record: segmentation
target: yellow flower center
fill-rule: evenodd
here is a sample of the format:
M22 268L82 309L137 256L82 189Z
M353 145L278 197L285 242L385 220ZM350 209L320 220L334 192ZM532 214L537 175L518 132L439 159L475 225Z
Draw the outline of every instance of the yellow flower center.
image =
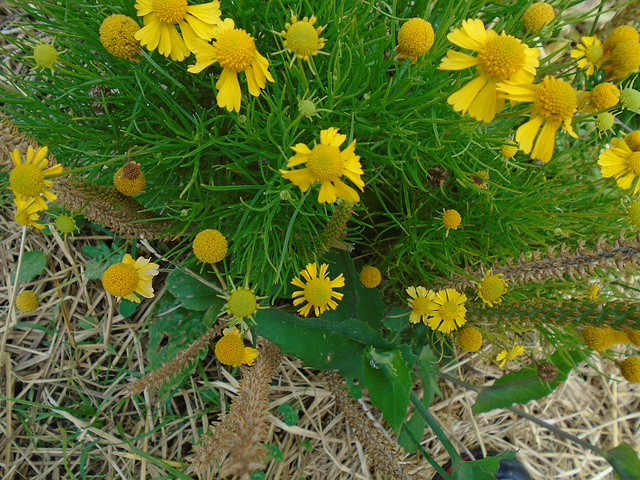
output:
M295 54L304 57L311 55L318 49L319 43L319 39L317 31L309 22L301 21L293 23L286 33L286 40L285 45Z
M133 294L138 285L138 273L133 265L122 263L116 263L118 264L111 265L105 272L102 279L103 286L108 293L118 297L123 297Z
M341 157L339 148L334 146L319 144L314 147L309 155L307 163L307 167L313 178L319 182L330 181L340 177L343 171L344 162Z
M595 86L590 93L590 98L591 102L596 109L599 110L605 109L616 105L619 101L620 91L617 86L611 83L602 83Z
M634 383L640 383L640 357L628 357L619 364L622 376L628 381Z
M257 310L257 298L253 292L247 287L238 289L231 293L228 301L227 308L234 317L243 318L253 315Z
M120 14L115 14L106 18L101 25L99 31L101 43L110 54L122 58L132 58L139 52L140 46L139 41L135 39L134 35L140 28L136 22L131 18Z
M452 210L446 210L443 215L443 223L446 229L457 229L461 222L461 217L459 213L455 210L451 209Z
M34 291L30 290L25 290L17 295L15 303L16 307L21 311L25 313L29 313L34 311L38 308L39 304L38 296Z
M604 51L602 47L594 44L586 48L586 54L585 52L586 57L591 64L597 64L601 59L603 55Z
M635 130L628 134L624 139L624 140L627 145L633 152L640 151L640 130Z
M478 350L482 347L483 339L482 334L476 328L472 327L468 327L460 330L458 337L458 345L464 350L468 352L474 352Z
M503 36L492 37L484 43L478 57L480 66L485 73L490 76L505 80L512 76L521 69L525 62L525 47L521 41L512 36Z
M37 65L42 68L52 68L58 59L59 53L53 45L47 43L43 43L36 46L33 53L34 59Z
M458 311L458 303L453 301L447 301L440 307L439 312L441 316L444 321L452 321L456 318Z
M233 29L225 31L221 34L214 45L216 52L216 56L221 66L237 72L242 71L252 63L256 51L254 39L244 29Z
M322 307L326 306L331 299L332 291L330 283L326 280L318 278L313 278L307 285L305 289L305 298L312 306Z
M629 168L636 176L640 176L640 152L632 152L629 156L627 161L629 166Z
M187 5L187 0L152 0L152 10L160 21L173 25L183 20L186 13Z
M482 281L479 288L482 294L482 298L487 301L492 302L499 299L504 293L504 283L499 277L495 276L489 276Z
M627 217L632 226L637 227L635 228L640 228L640 199L636 199L628 206L627 213Z
M241 364L244 356L244 344L239 335L233 334L227 334L216 343L215 350L215 354L220 362L226 365L236 365Z
M375 267L371 266L367 266L363 268L360 274L360 278L361 282L365 287L370 288L375 288L380 284L381 280L381 274L380 270Z
M544 118L548 120L563 121L569 120L575 113L577 106L577 95L575 89L568 83L562 80L554 78L546 77L539 86L537 91L535 103L536 108Z
M421 18L411 18L402 25L398 33L398 50L406 56L414 59L427 53L433 45L434 41L434 32L431 23Z
M418 297L413 301L412 305L412 309L414 313L421 316L426 315L428 311L428 307L430 303L426 297Z
M195 238L193 244L193 251L197 259L204 263L216 263L222 260L226 255L228 251L228 244L227 240L222 233L217 230L207 229L198 233Z
M28 197L30 196L35 197L41 192L44 186L44 176L42 171L32 164L20 164L11 170L10 177L10 186L15 193L19 195Z

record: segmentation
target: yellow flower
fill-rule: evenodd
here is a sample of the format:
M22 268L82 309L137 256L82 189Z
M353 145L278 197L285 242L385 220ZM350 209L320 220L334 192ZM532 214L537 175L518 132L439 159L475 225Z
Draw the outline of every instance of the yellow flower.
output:
M47 156L48 152L48 147L39 147L35 156L33 147L29 146L27 152L27 157L26 162L22 163L22 157L18 148L14 149L11 155L14 165L10 175L10 188L18 199L26 200L30 197L32 197L41 210L47 210L48 207L43 196L50 201L55 201L58 197L47 189L53 187L53 182L46 178L63 172L63 168L61 164L57 164L51 167L47 168L48 164Z
M39 306L39 300L37 294L32 290L24 290L18 294L16 298L15 305L19 310L25 313L30 313L36 310Z
M487 304L491 307L495 304L503 302L501 297L507 292L508 283L501 278L504 274L491 275L491 270L488 270L483 280L478 286L478 296Z
M342 273L336 279L332 280L327 276L328 264L321 264L319 275L316 262L307 265L300 273L306 281L305 283L295 276L290 283L303 289L302 291L297 291L292 294L293 302L294 307L306 301L308 303L297 311L306 317L313 306L316 317L320 315L330 308L335 310L338 304L333 299L341 300L344 294L336 292L332 289L342 287L346 284Z
M60 54L57 50L52 44L48 43L40 43L34 47L33 56L37 66L44 69L52 69L55 64L58 60Z
M225 333L223 337L215 344L215 354L217 359L223 364L228 365L233 367L237 367L243 364L250 365L254 362L258 355L257 349L245 346L242 340L242 336L236 327Z
M524 347L515 344L509 351L505 350L501 351L496 358L496 362L500 362L498 367L503 368L507 361L511 361L515 359L524 353Z
M367 266L362 269L360 276L360 280L363 285L367 288L373 288L377 287L380 283L382 278L380 270L378 268L371 266Z
M356 139L342 152L339 148L348 136L339 133L338 129L332 127L321 131L320 137L321 143L310 149L304 143L299 143L290 148L297 154L290 158L287 164L287 168L306 163L306 168L295 170L279 170L284 178L290 180L304 192L308 190L311 184L315 182L321 182L321 187L318 197L318 203L334 203L339 198L347 202L354 203L359 201L358 193L340 179L343 175L350 179L363 192L364 182L361 178L363 172L359 156L354 154Z
M517 129L515 140L519 143L519 148L527 154L531 152L531 158L540 160L546 163L551 160L555 147L555 134L561 126L573 137L578 138L570 124L577 109L577 94L575 90L568 82L552 77L546 76L541 83L528 85L516 85L511 82L499 83L498 89L506 93L506 98L513 101L522 102L533 102L531 119Z
M522 19L525 30L529 33L537 33L543 26L547 24L555 18L555 12L552 6L544 2L538 2L531 4L523 14Z
M227 240L222 233L217 230L209 229L205 229L197 234L193 243L193 250L197 259L204 263L216 263L224 259L228 251L228 244Z
M620 343L627 343L629 340L625 331L614 330L610 327L598 327L587 325L582 329L582 337L584 342L588 347L597 351L604 351L609 349L613 346Z
M631 41L638 43L640 40L640 35L636 29L629 25L621 25L623 26L616 27L607 37L603 45L604 56L606 57L610 55L617 46L624 42Z
M138 16L143 17L144 27L135 33L134 38L153 52L157 47L159 53L174 60L181 61L188 56L196 47L199 40L211 41L214 26L220 21L220 3L216 0L208 3L196 5L188 5L188 0L137 0L135 5ZM180 26L181 36L175 25Z
M518 149L517 145L509 144L503 144L500 148L501 155L506 158L513 158L516 154L518 150Z
M640 67L640 43L637 41L630 40L621 43L611 52L604 64L604 69L611 74L612 78L622 79L627 77L630 73Z
M466 309L463 303L468 299L465 295L454 289L448 288L448 289L437 291L428 312L430 316L427 321L429 326L433 330L437 330L447 334L465 324Z
M614 106L618 104L620 100L620 91L616 85L608 82L604 82L597 85L593 88L589 94L589 102L595 110L603 110Z
M135 262L130 254L125 254L121 263L117 263L109 267L104 273L102 279L103 286L107 292L119 298L124 298L133 302L140 303L140 299L136 293L146 298L152 298L154 295L152 284L153 277L158 274L159 265L141 256Z
M411 286L406 289L406 291L409 296L408 304L412 311L410 314L409 321L414 324L418 323L422 321L426 324L427 322L429 309L433 307L433 301L435 298L435 294L432 290L428 290L424 287L420 286L417 287Z
M587 295L590 300L595 300L599 297L600 293L600 289L598 285L594 284L591 284L588 289Z
M35 222L39 219L39 213L41 210L40 206L36 204L32 197L28 197L26 200L21 198L14 198L14 202L16 206L16 211L14 217L17 224L24 226L32 226L38 229L43 229L44 225Z
M601 153L597 162L601 167L601 173L604 178L614 177L617 183L621 188L626 189L630 188L635 180L632 196L640 190L640 151L632 151L625 141L619 141Z
M309 61L310 57L320 53L325 44L325 39L320 36L323 26L313 27L317 20L315 16L309 18L305 16L302 20L298 20L294 14L291 18L291 23L285 23L285 30L279 34L284 38L283 42L285 49L294 54L292 61L296 58Z
M227 302L223 313L228 313L233 316L233 318L239 322L244 320L246 318L252 318L259 308L258 302L260 297L256 296L254 291L247 287L238 287L233 289L227 297Z
M216 98L219 106L228 110L240 111L242 93L239 85L237 74L243 71L247 80L248 89L250 94L257 97L266 86L266 81L274 82L274 80L268 69L270 63L256 50L254 38L243 29L235 28L233 19L226 19L214 28L212 34L215 39L214 43L199 42L195 50L196 58L196 64L188 66L188 71L195 74L216 62L224 68L216 84L218 92Z
M447 51L447 57L443 58L438 69L443 70L461 70L475 66L479 75L462 88L448 97L448 103L464 115L469 112L470 116L480 121L489 122L504 108L505 101L496 88L498 82L507 80L515 84L529 84L533 82L539 62L538 60L539 52L538 48L530 48L518 39L503 32L499 35L492 29L486 30L482 21L478 19L463 20L463 26L448 34L449 41L465 49L477 51L477 57L452 50Z
M640 383L640 357L628 357L619 364L622 376L628 381L632 383Z
M633 152L640 151L640 130L634 130L626 135L623 140L631 150ZM620 139L612 139L612 143L616 146Z
M121 193L126 196L132 196L142 192L146 183L146 179L144 174L140 168L140 164L131 160L125 165L117 170L113 180L115 188Z
M464 351L472 353L478 351L482 347L483 339L481 332L474 327L466 327L459 330L458 335L458 344Z
M583 36L579 45L571 51L571 57L578 59L577 66L582 69L587 68L586 75L591 76L595 71L595 69L600 68L602 64L604 50L601 41L595 36Z
M121 58L133 59L140 52L140 43L134 36L141 29L134 19L125 15L119 14L114 14L104 19L99 29L100 41L107 51L112 55Z
M411 58L412 64L416 64L417 58L429 52L434 43L435 36L433 28L430 22L418 17L419 18L411 18L402 25L398 33L398 44L396 48L398 52L398 57L403 58Z
M447 234L450 229L456 229L460 226L462 219L460 214L457 210L453 209L444 210L442 219L444 227L447 229Z

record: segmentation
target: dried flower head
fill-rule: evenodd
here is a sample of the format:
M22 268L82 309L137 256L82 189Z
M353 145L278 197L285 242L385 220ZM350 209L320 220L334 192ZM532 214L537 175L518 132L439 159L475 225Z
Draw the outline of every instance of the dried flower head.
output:
M21 312L26 313L30 313L36 310L39 306L39 300L37 294L32 290L24 290L18 294L15 301L15 305Z
M402 25L398 33L398 44L396 48L398 52L398 57L403 58L408 58L412 60L412 64L416 63L418 57L422 56L429 52L434 43L435 35L431 23L421 18L411 18Z
M544 362L537 365L537 373L540 379L546 382L550 382L555 381L558 375L558 369L553 363L549 362Z
M140 303L140 298L135 294L138 294L146 298L152 298L154 295L152 284L153 277L158 274L159 265L141 256L135 262L130 254L125 254L123 258L122 262L111 265L104 273L102 279L103 286L107 292L119 298L124 298L133 302Z
M317 264L314 262L307 265L300 273L306 282L301 281L298 277L294 277L291 284L303 289L292 294L294 307L307 301L298 311L301 315L307 316L313 306L315 316L321 315L328 309L336 309L337 303L333 298L340 300L343 298L343 294L332 290L338 288L345 286L345 280L343 274L332 280L327 276L328 270L328 264L321 264L319 274Z
M103 20L99 30L100 40L105 49L112 55L121 58L133 59L140 51L140 42L135 38L135 34L141 29L134 19L125 15L119 14L113 14Z
M217 230L211 229L205 229L197 234L193 243L193 251L197 259L204 263L216 263L225 258L228 250L228 244L227 240L222 233Z
M133 196L143 191L146 183L146 179L144 174L141 170L139 162L130 161L122 167L117 170L113 180L115 188L121 193L126 196Z

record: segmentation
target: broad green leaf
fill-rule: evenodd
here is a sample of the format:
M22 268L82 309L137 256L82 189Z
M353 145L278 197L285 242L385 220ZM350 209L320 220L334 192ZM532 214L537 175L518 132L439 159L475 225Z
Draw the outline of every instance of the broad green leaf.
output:
M45 269L47 260L44 252L33 250L35 251L29 251L23 254L21 267L19 276L18 277L18 283L26 282L41 274ZM11 277L11 282L15 283L15 270Z
M640 479L640 461L637 454L627 443L623 442L613 449L606 452L606 458L613 468L618 478L622 480L636 480Z
M175 268L168 276L166 280L166 286L169 291L186 309L203 311L213 306L218 305L222 306L223 300L217 296L217 292L193 277Z
M110 248L102 241L98 241L98 245L94 246L90 245L86 245L82 246L82 251L87 257L94 258L98 260L108 256L111 252ZM118 261L122 261L122 258L119 258Z
M408 436L407 430L409 430L415 439L422 439L423 437L425 426L425 420L416 411L409 421L404 423L398 436L398 444L408 453L414 452L418 447L409 435Z
M365 383L369 391L371 402L381 410L385 418L392 428L398 434L406 416L409 403L409 394L413 385L408 367L399 350L387 351L378 351L372 347L365 351L363 356L364 364L364 375Z
M127 318L133 314L139 305L139 303L134 302L127 300L123 298L120 303L119 308L119 313L125 318Z
M408 308L392 307L387 313L387 314L383 321L384 325L393 332L400 332L408 327L410 323L409 320L409 315L410 311Z
M268 453L268 457L270 457L277 461L281 462L284 461L284 457L283 453L277 444L264 444L264 445L267 449Z
M462 462L452 468L450 475L451 480L495 480L500 465L500 461L508 459L515 458L514 452L505 452L498 455L491 456L473 461L468 461Z
M372 329L366 324L358 320L348 319L338 323L332 323L316 317L303 318L271 308L264 310L259 310L256 315L256 329L258 334L263 336L280 346L283 352L294 355L302 360L306 366L324 370L339 370L344 377L363 379L362 353L367 346L371 345L381 349L391 349L392 345L383 340L380 333Z
M585 353L581 351L568 352L570 358L566 359L563 352L557 352L548 359L558 368L558 378L552 382L545 382L540 379L534 366L527 366L516 372L506 374L495 382L492 386L480 388L476 402L472 409L474 413L483 413L496 408L503 408L516 403L524 403L541 398L549 394L563 382L575 364L585 359Z
M282 403L277 409L278 413L279 413L283 416L283 420L286 425L293 426L298 424L299 418L298 412L299 408L294 406L289 403Z

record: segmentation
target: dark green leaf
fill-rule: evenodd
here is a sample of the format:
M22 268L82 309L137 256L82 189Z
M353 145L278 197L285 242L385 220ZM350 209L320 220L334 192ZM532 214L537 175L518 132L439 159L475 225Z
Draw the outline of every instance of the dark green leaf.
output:
M640 461L636 453L628 444L623 442L613 449L606 452L606 458L613 468L618 478L622 480L636 480L640 479Z
M212 289L195 278L183 272L178 269L174 269L168 276L166 280L166 286L169 292L176 297L185 308L192 310L204 311L213 306L222 306L224 300L217 296L217 292Z
M115 256L111 256L103 260L90 260L87 264L84 275L87 278L92 279L96 279L101 278L107 268L113 264L121 262L121 260Z
M278 446L279 445L273 444L264 444L268 451L269 456L275 460L280 462L284 461L284 457L282 452Z
M452 468L450 475L451 480L495 480L500 464L500 460L515 458L514 452L505 452L495 456L489 456L483 459L462 462Z
M119 313L125 318L127 318L133 314L139 305L139 303L133 302L123 298L120 303L119 308Z
M305 439L304 441L300 442L300 446L304 448L309 452L313 452L314 449L310 439Z
M408 367L399 350L389 351L378 351L371 347L365 351L363 356L364 364L364 375L365 383L369 391L371 402L381 410L385 418L392 428L398 434L406 416L409 403L409 394L413 385Z
M387 313L387 314L383 321L385 327L394 332L400 332L405 329L406 329L409 324L409 309L405 308L396 307L392 307Z
M82 251L87 257L94 258L98 260L108 256L112 252L109 248L103 241L99 241L97 246L86 245L82 246ZM118 261L122 261L121 257Z
M408 453L414 452L418 447L407 432L408 429L411 433L413 438L418 439L422 439L423 437L425 425L425 421L419 414L415 413L410 420L402 425L401 431L398 437L398 444Z
M433 401L436 394L442 396L439 387L437 379L437 375L439 371L438 364L438 360L432 350L429 346L424 346L417 361L417 365L418 373L422 381L424 395L422 400L425 406L429 406Z
M35 277L43 272L46 266L46 254L40 251L31 251L24 253L22 261L20 272L18 279L19 283L28 281ZM15 283L15 271L11 277L11 282Z
M277 409L278 413L279 413L283 416L283 420L288 426L292 426L297 425L298 421L299 421L298 408L294 406L289 403L282 403Z

